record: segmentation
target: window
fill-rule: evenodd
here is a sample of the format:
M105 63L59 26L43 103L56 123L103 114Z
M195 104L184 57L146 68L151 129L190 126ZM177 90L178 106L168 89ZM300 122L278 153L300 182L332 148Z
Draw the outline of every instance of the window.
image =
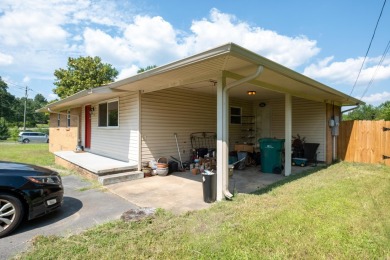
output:
M109 101L111 102L100 103L99 105L98 114L99 112L98 125L100 127L112 127L119 126L118 117L119 113L118 112L119 102L117 101Z
M69 129L71 122L71 117L70 110L67 110L67 126Z
M230 107L230 123L233 124L241 124L241 108L239 107Z
M59 112L57 115L57 127L60 127L60 120L61 116Z

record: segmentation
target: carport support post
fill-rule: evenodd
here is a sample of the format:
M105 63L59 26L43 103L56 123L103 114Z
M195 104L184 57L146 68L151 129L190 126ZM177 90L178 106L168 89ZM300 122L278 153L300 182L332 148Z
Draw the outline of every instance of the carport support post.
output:
M226 87L225 78L222 74L217 83L217 147L216 145L217 151L217 200L219 201L223 199L223 185L224 175L223 177L224 171L224 166L227 162L225 156L227 157L225 149L226 149L226 142L224 142L224 135L225 137L224 131L226 131L225 126L226 125L225 118L228 112L224 111L226 105L224 101L225 97L224 96L224 88Z
M285 96L285 163L284 167L285 171L285 176L289 176L291 173L291 154L292 134L292 99L290 94L286 93Z

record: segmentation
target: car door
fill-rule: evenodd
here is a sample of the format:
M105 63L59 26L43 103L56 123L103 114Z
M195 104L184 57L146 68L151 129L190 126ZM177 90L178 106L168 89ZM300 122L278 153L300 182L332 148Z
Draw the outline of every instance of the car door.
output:
M39 142L39 138L38 133L30 133L30 142L37 143L35 142Z

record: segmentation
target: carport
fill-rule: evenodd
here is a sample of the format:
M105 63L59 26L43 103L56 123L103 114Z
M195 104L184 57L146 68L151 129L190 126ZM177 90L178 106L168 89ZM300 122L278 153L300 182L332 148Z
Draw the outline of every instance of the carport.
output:
M265 104L272 109L264 126L269 125L270 130L256 133L255 146L258 138L267 137L284 139L288 151L294 134L303 134L320 144L322 162L330 163L335 155L335 142L327 123L330 119L340 115L341 106L361 103L360 101L230 42L229 43L192 56L101 87L82 91L63 100L51 104L39 111L51 111L51 136L57 134L58 138L50 138L51 151L55 152L62 149L76 146L79 138L84 145L88 139L85 135L92 132L89 152L119 160L125 161L141 170L143 162L162 157L169 157L177 153L173 133L178 133L179 138L188 138L180 142L180 150L188 152L191 148L188 140L190 132L203 131L212 131L217 133L217 199L230 198L232 194L228 191L228 157L235 144L241 141L237 134L240 130L231 124L230 104L241 104L252 110L260 104ZM95 113L102 102L109 102L111 99L118 103L120 127L113 129L98 127L99 114ZM57 113L68 110L78 116L76 129L62 129L57 126ZM291 153L286 151L284 175L291 175ZM92 130L87 131L87 114L91 114ZM64 136L71 136L72 142L65 143ZM257 94L248 95L249 91Z

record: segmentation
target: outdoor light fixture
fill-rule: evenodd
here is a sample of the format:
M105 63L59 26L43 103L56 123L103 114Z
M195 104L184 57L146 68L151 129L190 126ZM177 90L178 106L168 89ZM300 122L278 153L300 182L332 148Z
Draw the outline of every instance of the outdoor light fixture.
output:
M251 95L256 95L256 91L251 90L246 92L248 93L246 94Z
M94 112L95 108L93 107L91 107L89 112L91 116L95 113Z

